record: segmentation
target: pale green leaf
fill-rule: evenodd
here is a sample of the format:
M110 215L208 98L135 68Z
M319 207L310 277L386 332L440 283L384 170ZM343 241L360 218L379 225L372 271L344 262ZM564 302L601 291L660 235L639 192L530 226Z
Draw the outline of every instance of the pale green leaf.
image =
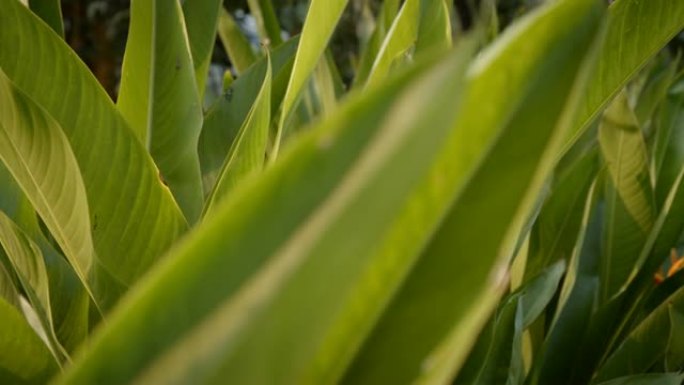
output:
M276 158L281 142L286 135L283 131L289 118L296 106L297 102L313 71L322 56L348 0L311 0L305 22L302 30L296 55L286 92L283 98L276 134L270 156L272 160Z
M203 98L207 75L211 61L211 57L214 49L214 44L217 32L218 20L222 2L221 0L187 0L182 2L182 7L185 25L190 50L195 73L197 88L200 100Z
M111 283L107 288L113 292L122 291L145 272L188 226L168 190L160 181L157 170L148 154L127 125L95 78L67 45L33 14L17 1L0 1L0 38L4 48L0 50L0 67L17 86L45 109L60 125L68 139L82 174L86 192L94 244L100 261L98 279L103 279L108 276Z
M195 222L200 216L203 196L197 147L202 123L202 109L196 84L193 63L183 22L183 16L178 0L135 0L131 6L131 21L122 70L121 88L117 107L149 150L160 171L160 176L169 187L189 222Z
M97 258L95 252L90 231L90 221L86 193L77 162L66 137L57 122L11 83L0 69L0 158L43 220L86 288L90 288L92 281L91 269ZM94 300L99 302L104 299L98 294Z

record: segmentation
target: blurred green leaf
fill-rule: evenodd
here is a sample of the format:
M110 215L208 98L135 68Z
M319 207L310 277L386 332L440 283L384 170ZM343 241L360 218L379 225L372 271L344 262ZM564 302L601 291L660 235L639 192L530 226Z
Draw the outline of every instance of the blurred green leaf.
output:
M366 84L367 79L369 74L386 37L392 26L399 9L400 0L387 0L383 1L375 23L375 27L369 40L363 49L361 55L354 79L353 84L354 86Z
M64 24L62 19L61 2L60 0L31 0L29 3L30 9L47 24L48 24L53 31L62 38L64 38Z
M197 146L202 124L202 109L196 84L193 63L184 26L182 10L177 0L153 0L149 1L133 1L131 5L131 23L122 70L121 88L117 106L119 110L149 150L159 169L163 181L171 190L189 222L193 223L200 217L203 196Z
M622 377L618 378L598 384L599 385L681 385L684 375L679 373L651 373L647 374L643 374L639 375Z
M247 0L251 14L255 17L259 33L262 39L262 43L266 43L265 39L268 39L268 46L277 47L283 43L281 36L281 31L271 0Z

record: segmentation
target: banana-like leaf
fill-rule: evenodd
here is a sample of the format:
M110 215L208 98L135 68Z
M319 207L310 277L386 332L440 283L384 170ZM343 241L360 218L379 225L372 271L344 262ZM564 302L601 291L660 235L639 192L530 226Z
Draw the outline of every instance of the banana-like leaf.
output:
M684 362L684 346L682 336L682 330L684 330L684 289L680 289L671 296L638 325L617 348L606 361L597 374L596 381L604 381L623 376L644 373L656 363L668 359L668 366L679 368Z
M202 124L202 109L196 84L193 63L183 22L183 15L178 0L134 0L131 6L131 22L123 64L121 88L117 106L130 125L147 146L160 171L161 177L174 195L189 222L193 223L200 217L203 195L197 146Z
M488 317L500 292L501 267L512 253L520 230L553 163L542 158L557 156L559 138L567 132L566 119L573 109L585 80L585 63L580 73L579 68L594 39L601 13L595 1L561 1L549 4L513 26L470 68L471 85L455 130L467 136L460 141L470 144L460 151L471 154L468 149L487 147L490 151L473 174L399 292L394 298L347 374L344 382L352 384L407 383L416 380L420 383L443 383L452 378L462 364L480 329ZM567 44L578 48L572 52L558 48ZM563 112L567 101L569 108Z
M15 224L4 214L0 211L0 245L3 249L27 296L37 315L58 362L66 359L67 353L58 341L55 331L51 309L48 276L42 253L36 244Z
M440 206L445 204L443 173L453 169L452 162L438 161L434 170L429 170L457 109L453 104L460 91L458 78L468 54L459 52L420 81L414 80L421 69L432 68L431 63L414 66L411 71L370 92L358 95L319 126L299 137L277 163L241 187L177 250L172 263L166 264L140 289L137 300L114 316L89 350L65 377L61 383L151 381L191 381L196 384L215 381L227 371L233 381L241 383L310 383L333 382L363 336L359 331L368 328L399 276L397 269L404 269L440 216ZM112 346L128 340L147 341L136 354ZM453 97L444 100L450 108L424 97L424 92L449 92ZM387 276L387 284L375 285L378 269L396 265ZM188 349L192 345L194 359L168 366ZM422 125L419 116L427 117L435 124ZM267 372L261 370L265 362L275 370ZM414 112L416 107L427 108L428 114ZM254 311L243 312L243 303ZM337 247L343 238L347 247ZM251 352L262 357L256 362Z
M267 57L267 67L263 82L256 98L243 124L232 143L231 148L225 160L215 186L207 201L204 215L210 215L217 205L221 201L246 177L261 170L265 159L271 118L271 96L272 78L270 61Z
M38 385L46 383L54 373L58 371L58 365L47 347L16 308L7 302L4 298L0 298L0 382L7 384L27 385L32 384Z
M264 80L267 69L267 61L265 57L258 61L237 79L211 108L206 116L200 137L199 152L203 178L204 190L208 192L212 191L222 166L236 137L256 99ZM270 55L273 78L271 97L271 111L276 111L282 100L291 71L298 40L292 39L274 50Z
M630 277L655 220L655 205L649 170L648 154L642 132L636 117L629 106L626 93L621 93L604 113L599 130L599 142L608 173L605 189L606 213L601 263L601 297L604 302L618 292Z
M256 56L252 49L251 44L244 35L230 13L221 7L219 15L218 30L218 34L223 45L228 55L233 66L238 74L242 73L255 62Z
M588 88L566 143L566 148L570 146L602 111L611 100L624 86L670 39L684 28L684 2L675 0L616 0L610 5L608 15L608 28L601 52L589 82L592 86Z
M263 42L268 42L268 46L277 47L283 43L280 27L271 0L247 0L247 1L251 14L255 17L259 33Z
M681 385L684 375L680 373L647 373L649 374L644 374L622 377L600 383L597 385Z
M19 295L13 279L10 275L5 267L5 263L3 261L0 265L0 299L5 301L16 309L20 311Z
M398 12L399 6L399 0L387 0L383 1L375 23L375 27L371 36L363 50L359 62L354 79L353 86L362 85L366 83L369 74L384 41L389 31Z
M545 202L531 231L530 248L525 266L524 282L539 274L542 270L559 260L569 261L576 242L582 219L582 213L588 191L595 177L598 166L596 151L590 151L569 166L558 178L553 184L551 192Z
M286 135L283 131L294 110L302 92L308 81L313 71L323 54L348 0L311 0L300 38L294 63L287 88L282 103L278 125L272 149L270 153L271 159L275 159L278 153L281 142Z
M97 279L110 275L111 285L118 284L121 291L141 276L178 237L187 228L187 224L169 191L161 182L152 160L93 76L67 45L33 14L17 1L0 1L0 39L4 47L0 50L0 66L16 85L55 118L68 138L82 174L85 186L95 249L102 265Z
M652 119L656 110L666 97L675 76L679 62L677 58L669 63L661 64L656 68L639 94L638 99L634 108L634 112L641 126L645 128L649 127L652 122Z
M0 69L0 158L30 201L61 248L85 287L92 293L91 287L92 279L91 268L97 260L90 231L90 221L85 189L76 159L70 147L69 142L56 121L11 83L4 73ZM99 302L103 299L99 294L94 300ZM45 306L45 311L49 311L49 306Z
M222 2L221 0L192 0L182 2L182 8L189 46L192 57L195 73L197 88L200 101L203 98L207 75L214 47L214 43L216 38L219 15Z
M30 203L4 166L0 163L0 196L7 199L0 200L0 210L13 220L39 247L42 254L47 271L52 318L56 335L62 346L69 352L73 352L78 345L85 339L88 331L88 317L89 297L71 267L62 255L58 254L42 234L35 211ZM11 303L19 303L7 300Z
M406 0L403 4L377 54L366 80L366 87L371 86L385 78L388 74L394 62L401 56L405 54L416 42L419 28L421 0Z
M64 24L62 19L61 2L60 0L30 0L29 5L30 9L54 30L60 37L64 38Z

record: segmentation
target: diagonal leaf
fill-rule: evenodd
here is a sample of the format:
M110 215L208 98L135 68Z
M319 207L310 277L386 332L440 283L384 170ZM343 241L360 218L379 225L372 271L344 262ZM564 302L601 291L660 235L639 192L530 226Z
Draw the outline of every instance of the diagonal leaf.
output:
M604 113L599 130L599 142L608 173L605 189L606 213L601 263L601 298L605 301L619 291L626 282L638 261L640 252L644 245L655 220L655 205L649 170L648 155L644 139L636 117L629 106L626 94L622 92Z
M261 376L275 373L275 382L331 382L349 357L350 349L362 336L357 332L337 334L349 327L356 330L371 321L378 308L371 305L388 294L391 282L373 295L373 302L361 305L369 310L357 314L352 300L354 291L363 289L375 279L374 270L396 258L399 269L407 267L401 260L409 257L429 230L443 199L443 188L438 184L428 188L420 174L435 156L397 157L399 148L432 155L438 139L445 134L443 122L423 134L414 120L420 115L405 108L406 103L429 104L427 99L406 92L404 103L396 104L398 94L408 89L419 70L426 68L435 61L418 66L375 91L358 95L315 129L302 134L278 162L235 192L203 226L178 249L173 260L140 290L138 299L130 303L136 310L123 310L114 317L90 350L64 379L62 383L80 383L93 380L120 383L136 378L142 381L192 378L194 384L212 380L207 377L230 368L230 377L237 382L272 381ZM429 90L438 85L443 92L459 93L457 64L468 56L460 53L441 67L440 74L430 77ZM351 228L362 224L368 230L352 244L357 253L334 246ZM231 297L239 291L246 293L247 302L256 301L248 324L243 324L244 317L229 317L244 296ZM130 338L148 340L134 355L112 346ZM201 342L193 347L196 360L185 360L183 365L168 366L192 341ZM261 267L275 278L264 290L253 291ZM401 230L406 220L420 221L422 231L403 236ZM240 360L249 357L235 352L253 349L260 351L261 360L242 364ZM287 317L296 317L298 322L282 323L283 300L303 311L287 311ZM443 121L445 114L455 114L454 108L446 109L439 104L431 108L444 113L428 115ZM420 194L419 204L406 212L407 193ZM295 236L310 246L286 251L295 244L287 241ZM263 372L260 362L279 368L271 372ZM369 222L354 219L367 216L369 209L376 213ZM297 261L291 268L277 267L291 258ZM327 288L328 296L310 288L316 285ZM386 190L373 187L391 182L394 189ZM440 168L452 169L449 162L440 162ZM325 350L340 358L329 361ZM453 87L442 87L445 75ZM276 333L284 326L292 333ZM360 197L372 198L367 206ZM293 302L287 300L292 294L298 298ZM389 197L382 191L396 191ZM312 337L299 339L303 332ZM390 111L405 111L401 114L389 114ZM274 319L268 316L273 312L279 313ZM167 321L169 317L176 319L171 325ZM388 279L397 280L394 272ZM383 243L373 244L378 237ZM235 336L233 330L244 331ZM389 135L396 138L385 142Z
M223 8L221 8L219 13L218 34L223 45L228 55L233 66L238 74L242 73L251 65L255 62L256 56L252 49L251 44L244 35L230 13Z
M348 0L312 0L310 4L299 42L291 75L282 103L279 121L270 157L275 160L282 140L287 135L283 131L287 122L296 106L297 102L315 67L322 56Z
M0 297L0 383L25 385L32 384L45 384L54 373L58 371L58 367L49 350L23 317L19 311Z
M98 274L99 279L111 274L110 281L119 285L121 290L141 276L188 226L169 192L159 180L158 173L151 159L117 111L97 81L68 46L17 1L0 1L0 41L4 42L0 54L0 66L16 85L51 114L60 125L68 138L82 174L88 198L93 239L102 268ZM51 85L47 90L45 84Z
M164 182L171 190L188 220L193 223L199 218L203 197L197 148L202 122L202 113L200 100L196 85L192 59L188 45L188 38L184 28L182 12L178 0L140 0L132 2L130 31L123 63L121 88L118 103L118 108L139 137L147 146L159 169Z
M608 15L608 26L605 40L589 82L592 86L588 88L566 143L568 148L603 110L611 100L640 69L676 34L684 28L684 2L669 0L616 0L610 5Z
M237 135L225 160L215 186L208 199L205 210L205 215L209 215L216 207L219 202L225 199L228 194L246 177L263 169L270 125L271 83L271 70L270 59L267 59L267 68L264 79L254 103Z
M585 71L577 72L594 38L601 12L595 1L573 1L552 2L512 27L472 65L470 72L470 88L455 130L463 132L469 148L488 148L487 156L477 159L480 163L444 219L442 224L397 295L393 299L347 374L345 383L444 383L453 377L463 362L478 333L494 306L500 292L503 265L512 253L521 227L539 193L551 163L540 158L557 156L559 135L563 135L567 117L580 94L581 88L572 89L577 75L580 80L575 87L583 86ZM570 52L562 48L567 45L583 48ZM390 353L401 351L401 356Z
M91 278L91 268L96 258L90 231L90 221L85 189L77 163L68 141L57 122L13 85L0 69L0 158L26 195L63 251L86 288L90 288ZM101 295L93 300L102 301Z
M203 99L207 75L209 68L217 32L218 20L222 2L221 0L194 0L182 2L182 8L189 47L192 55L192 60L194 67L198 94L201 101Z
M416 57L426 52L438 50L448 50L452 45L452 32L448 0L422 0L419 27L416 39L415 48L415 53Z
M384 41L386 36L389 31L398 12L399 6L399 0L386 0L383 1L375 23L375 27L369 40L363 49L356 72L353 83L354 87L365 84L368 76L379 51Z

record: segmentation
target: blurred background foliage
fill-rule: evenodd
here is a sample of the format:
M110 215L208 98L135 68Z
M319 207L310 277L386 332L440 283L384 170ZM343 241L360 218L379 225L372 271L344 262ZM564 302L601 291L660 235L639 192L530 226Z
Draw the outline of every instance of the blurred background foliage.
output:
M130 0L62 0L62 8L65 26L66 40L87 64L110 95L116 98L122 60L128 29ZM348 84L354 76L354 67L360 48L373 30L375 17L383 0L351 0L343 15L331 43L332 54L339 68L344 81ZM496 9L499 30L503 30L511 21L545 1L543 0L454 0L454 13L452 25L456 26L455 34L471 28L478 17L478 10ZM300 32L306 13L309 0L273 0L273 4L285 36L294 36ZM254 20L249 13L249 8L246 0L224 0L223 5L235 18L246 35L251 38L255 47L259 44ZM230 61L217 37L212 60L212 67L209 80L215 88L220 90L224 70L230 68ZM670 45L671 50L676 51L684 47L684 35L680 34Z

